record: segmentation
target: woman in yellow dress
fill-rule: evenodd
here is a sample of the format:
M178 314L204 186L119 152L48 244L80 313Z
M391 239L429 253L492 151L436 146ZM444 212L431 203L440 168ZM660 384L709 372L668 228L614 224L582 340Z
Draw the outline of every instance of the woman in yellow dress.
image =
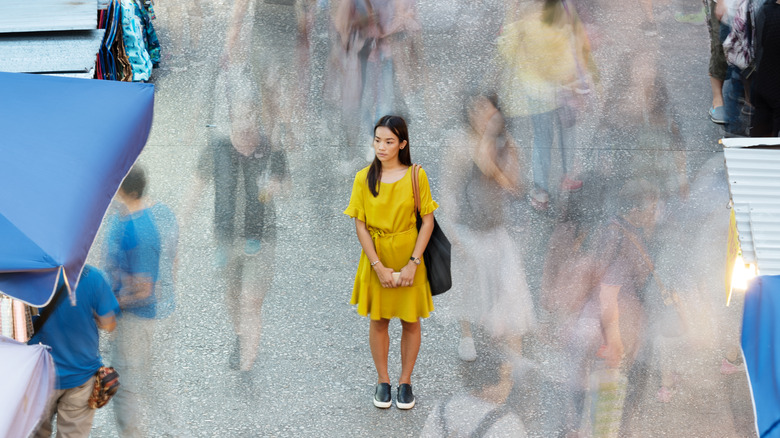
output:
M428 317L433 308L432 296L422 256L430 238L434 224L433 212L438 206L431 196L429 183L425 172L420 168L419 180L422 226L417 231L407 125L403 118L395 116L383 116L375 126L373 145L376 155L371 165L358 172L355 178L349 205L344 213L355 219L356 231L362 252L355 280L351 301L360 315L370 316L369 344L378 376L373 402L376 407L389 408L392 404L390 380L388 372L389 323L392 318L399 318L402 324L401 349L401 370L395 405L401 409L410 409L416 404L411 385L411 376L421 343L420 317Z

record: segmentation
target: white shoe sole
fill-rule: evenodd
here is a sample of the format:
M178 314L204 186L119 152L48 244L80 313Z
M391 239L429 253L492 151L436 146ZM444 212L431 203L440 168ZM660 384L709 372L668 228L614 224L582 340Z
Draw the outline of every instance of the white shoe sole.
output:
M407 410L413 408L416 400L414 400L410 403L401 403L396 401L396 406L398 409Z
M392 400L388 402L382 402L375 399L377 398L374 398L373 403L375 407L385 409L389 408L392 404Z
M458 352L460 359L467 362L471 362L476 360L477 355L473 338L469 337L461 338L458 350Z

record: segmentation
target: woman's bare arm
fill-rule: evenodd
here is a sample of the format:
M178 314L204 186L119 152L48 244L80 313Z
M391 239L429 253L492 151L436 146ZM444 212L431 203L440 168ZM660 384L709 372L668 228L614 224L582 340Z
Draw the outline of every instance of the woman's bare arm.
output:
M373 268L377 275L383 287L387 288L391 288L396 286L392 276L393 269L385 267L379 259L370 233L364 221L362 221L356 218L355 221L357 236L362 248L370 263L378 262L373 265Z
M611 368L615 368L619 367L624 352L619 324L618 296L621 286L617 285L613 285L601 284L599 293L601 316L601 322L603 333L606 343L606 358L607 366Z
M419 231L414 250L412 251L411 257L418 258L422 258L424 252L430 239L434 225L434 217L432 212L422 217L422 224ZM413 283L417 268L417 264L410 259L406 266L401 269L401 275L399 280L400 286L411 286Z

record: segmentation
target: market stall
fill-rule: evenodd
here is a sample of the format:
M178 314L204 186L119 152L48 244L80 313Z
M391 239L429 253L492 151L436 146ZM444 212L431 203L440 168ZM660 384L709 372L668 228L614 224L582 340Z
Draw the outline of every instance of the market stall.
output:
M740 271L758 275L746 285L742 330L741 345L750 385L756 422L756 432L761 438L780 437L780 347L780 325L776 323L780 318L780 138L735 138L721 140L724 150L732 207L732 238L729 247L729 266L734 267L733 277L740 277Z
M0 320L3 367L0 377L0 391L5 409L0 409L0 436L26 436L30 432L10 435L3 433L19 426L37 423L54 382L51 358L45 346L24 346L31 335L30 314L49 303L61 278L73 303L77 300L76 290L80 274L103 217L119 185L143 149L151 128L155 88L149 84L127 83L12 73L0 73L0 186L0 284ZM19 404L19 397L25 397L23 410L10 408ZM106 110L106 101L111 103L111 110ZM6 338L16 338L20 345Z

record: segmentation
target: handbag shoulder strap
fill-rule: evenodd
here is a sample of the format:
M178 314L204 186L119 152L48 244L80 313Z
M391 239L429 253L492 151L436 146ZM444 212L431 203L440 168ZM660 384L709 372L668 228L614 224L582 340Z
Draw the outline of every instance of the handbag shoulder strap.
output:
M420 166L417 164L413 164L411 174L415 205L415 212L420 213L420 204L419 181L419 172Z
M510 412L508 408L504 403L488 412L475 429L470 436L473 438L479 438L484 437L491 428L502 418Z
M450 396L449 398L439 405L438 412L437 411L438 416L439 424L442 430L442 436L446 437L450 436L450 433L446 418L446 407L452 399Z
M667 290L661 281L656 272L654 264L636 235L630 231L622 224L618 221L614 221L620 228L625 236L629 238L635 247L638 249L644 260L647 263L651 270L653 278L662 294L666 294Z
M33 324L33 333L35 334L39 333L45 323L51 315L61 299L62 295L64 295L66 289L64 283L58 287L53 298L49 304L42 310L38 317Z

